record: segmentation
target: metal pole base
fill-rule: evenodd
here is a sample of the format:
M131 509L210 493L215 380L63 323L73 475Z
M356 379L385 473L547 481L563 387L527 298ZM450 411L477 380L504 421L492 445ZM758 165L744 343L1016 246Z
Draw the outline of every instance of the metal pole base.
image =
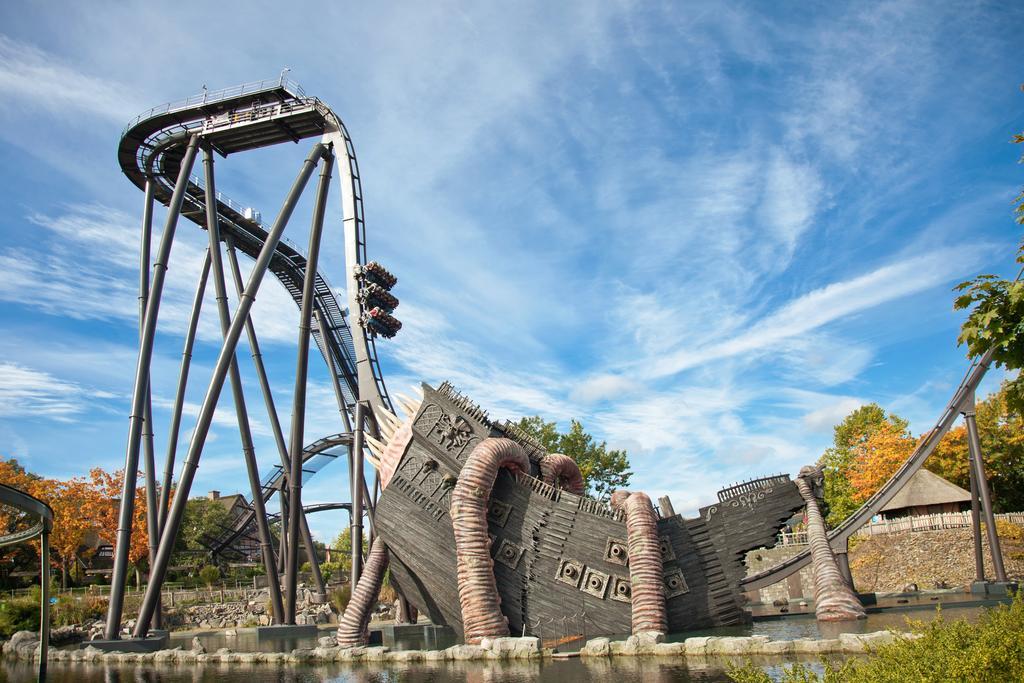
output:
M160 651L167 648L169 644L169 632L151 628L149 637L143 638L131 638L111 640L99 640L85 641L81 643L81 648L93 647L106 652L145 653Z
M1003 596L1009 596L1015 594L1019 587L1018 582L1012 581L974 581L969 588L972 595Z

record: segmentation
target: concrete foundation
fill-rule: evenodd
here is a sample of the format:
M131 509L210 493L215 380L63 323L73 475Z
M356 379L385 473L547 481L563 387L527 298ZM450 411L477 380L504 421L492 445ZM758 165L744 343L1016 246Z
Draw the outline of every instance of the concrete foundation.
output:
M1011 595L1017 591L1019 586L1017 582L976 581L971 584L971 593L974 595L980 595L1003 596Z
M168 648L169 636L168 631L158 630L152 630L149 637L142 639L132 638L113 640L99 640L85 641L80 644L80 648L91 647L108 652L145 653L154 652Z

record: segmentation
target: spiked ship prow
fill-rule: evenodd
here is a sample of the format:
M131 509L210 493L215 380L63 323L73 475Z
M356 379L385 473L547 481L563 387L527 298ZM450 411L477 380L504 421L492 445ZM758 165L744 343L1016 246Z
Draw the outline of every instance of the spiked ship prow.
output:
M490 554L502 612L512 633L542 636L629 634L631 630L632 593L626 525L622 512L611 509L607 503L543 482L539 464L547 454L544 448L510 422L493 423L483 410L446 383L436 389L423 384L423 399L403 426L390 425L391 439L381 446L384 488L375 510L374 527L389 549L391 578L399 592L434 623L449 625L462 635L463 624L457 575L456 539L452 521L452 494L469 454L487 438L504 438L517 442L529 459L530 472L499 471L487 509ZM746 551L775 544L778 531L804 503L788 475L776 475L720 490L717 503L699 509L699 517L688 520L678 515L657 518L666 613L669 632L741 623L749 618L739 601Z

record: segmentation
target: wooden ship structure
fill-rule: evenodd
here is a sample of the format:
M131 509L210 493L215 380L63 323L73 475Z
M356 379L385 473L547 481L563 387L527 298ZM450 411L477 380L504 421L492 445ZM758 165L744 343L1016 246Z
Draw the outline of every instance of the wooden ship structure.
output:
M510 422L493 423L482 409L446 383L436 389L423 384L423 400L409 420L412 434L375 508L375 530L387 545L392 583L407 600L435 624L445 624L463 634L451 505L452 492L468 454L486 438L505 438L517 442L530 458L530 473L499 470L486 512L493 569L502 611L512 635L552 636L629 634L631 630L631 587L625 517L605 502L577 494L541 480L539 465L547 451ZM781 527L805 504L793 481L785 474L749 481L718 492L718 501L700 509L698 517L688 519L677 514L657 517L668 632L744 623L750 617L741 604L745 552L774 544Z

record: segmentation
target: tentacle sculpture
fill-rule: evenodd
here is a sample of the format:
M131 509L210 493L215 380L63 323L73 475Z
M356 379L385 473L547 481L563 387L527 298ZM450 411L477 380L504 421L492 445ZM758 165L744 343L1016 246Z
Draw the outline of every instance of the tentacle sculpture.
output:
M645 493L619 490L611 495L611 504L614 509L623 511L626 517L627 539L632 601L632 632L636 634L654 632L663 634L667 632L667 614L663 582L663 568L655 512L649 497Z
M451 495L451 517L456 542L457 576L465 643L476 644L484 637L508 636L509 632L507 620L500 611L500 601L493 569L488 531L487 513L490 495L499 469L504 467L516 472L529 472L529 460L519 445L511 439L489 438L480 442L469 455L460 473Z
M841 574L827 536L825 525L819 506L815 489L819 487L823 479L820 468L810 466L802 468L795 482L806 505L807 528L815 585L815 602L816 618L820 621L842 621L866 618L866 612L851 588Z
M341 647L349 647L367 644L369 640L368 625L373 608L376 603L389 562L388 550L382 539L378 536L373 543L357 585L353 590L337 631L336 640Z
M544 482L564 489L578 495L582 495L585 491L585 486L582 475L576 462L571 458L563 454L553 453L543 457L540 462L541 477Z

